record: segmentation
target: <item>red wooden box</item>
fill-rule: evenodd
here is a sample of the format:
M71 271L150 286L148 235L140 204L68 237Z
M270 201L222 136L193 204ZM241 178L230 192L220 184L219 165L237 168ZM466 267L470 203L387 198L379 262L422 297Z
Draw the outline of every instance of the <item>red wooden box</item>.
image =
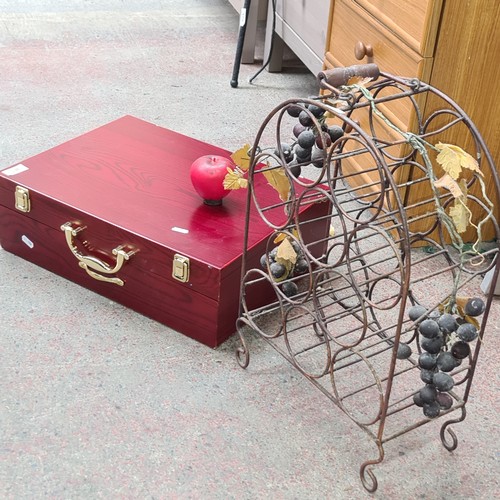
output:
M200 156L211 154L229 156L229 152L130 116L126 116L13 166L0 170L0 244L4 249L163 323L211 347L217 346L234 332L238 310L246 196L246 190L233 191L219 207L205 206L190 184L189 171L192 162ZM257 266L271 231L255 214L249 243L253 249L251 258ZM304 209L306 218L327 215L328 203L315 203ZM325 223L318 223L318 232L323 233L328 230ZM265 301L266 297L256 297L256 301Z

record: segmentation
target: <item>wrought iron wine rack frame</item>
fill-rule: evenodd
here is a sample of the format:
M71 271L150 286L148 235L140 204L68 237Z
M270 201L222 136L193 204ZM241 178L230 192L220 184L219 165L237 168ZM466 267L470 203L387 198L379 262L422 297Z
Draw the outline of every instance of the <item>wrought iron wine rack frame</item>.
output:
M308 263L308 272L285 279L298 285L298 294L288 297L283 291L283 283L271 278L267 268L246 269L247 242L244 247L240 315L237 324L241 345L237 350L238 361L245 369L249 363L249 351L245 337L249 329L262 337L372 438L378 448L378 456L361 464L360 475L364 487L372 493L378 486L372 467L384 459L384 444L431 421L414 403L413 396L422 386L417 358L421 350L417 325L406 316L409 306L422 303L429 311L437 310L454 294L477 293L477 281L484 273L495 267L493 283L499 274L498 244L484 246L477 231L464 235L477 245L466 245L451 226L446 215L455 199L448 190L436 190L434 173L426 161L426 152L419 149L421 145L435 144L458 126L468 131L469 150L483 172L488 171L497 201L500 197L499 181L493 160L478 130L461 108L442 92L416 79L406 79L380 72L375 64L329 70L317 76L323 93L316 98L288 100L274 109L263 122L254 143L250 160L246 234L251 230L250 211L256 209L275 233L268 241L268 253L276 246L275 236L286 236ZM297 107L308 114L316 131L322 126L309 106L319 106L345 133L328 148L325 143L314 168L308 159L298 164L306 175L296 178L282 145L290 139L287 109ZM492 292L485 298L486 309L481 319L479 338L471 344L471 353L453 372L452 407L441 411L438 418L446 417L439 434L444 447L452 452L457 446L457 437L449 425L465 420L468 398L492 300ZM473 207L475 225L489 229L499 242L498 212L486 198L477 172L467 172L467 205ZM252 179L266 171L285 169L291 191L286 199L263 205ZM308 232L312 220L301 220L299 206L313 203L330 203L331 210L323 222L331 229L315 237ZM276 299L264 307L252 308L247 298L263 287L270 288ZM413 134L400 129L395 112L409 108L414 118ZM422 104L431 97L441 104L427 117L422 116ZM414 353L407 359L397 359L399 344L407 343ZM273 147L263 145L266 134L275 140ZM372 77L369 85L358 77Z

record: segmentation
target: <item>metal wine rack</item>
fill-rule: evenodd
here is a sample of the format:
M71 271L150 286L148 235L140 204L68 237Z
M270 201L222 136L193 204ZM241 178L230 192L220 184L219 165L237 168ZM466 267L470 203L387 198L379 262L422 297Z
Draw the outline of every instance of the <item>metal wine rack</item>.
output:
M460 297L482 296L477 286L485 272L492 271L495 284L500 269L498 213L499 181L493 160L478 130L461 108L442 92L416 79L401 78L381 72L375 64L328 70L317 75L322 94L314 98L288 100L274 109L265 119L251 148L246 225L246 234L252 231L250 212L255 210L274 231L267 244L268 255L285 236L307 264L306 271L280 281L271 276L269 254L261 268L248 268L246 240L243 258L240 314L237 325L241 343L237 350L237 360L244 369L249 365L249 350L245 337L252 332L263 338L373 439L379 454L360 465L360 476L363 486L372 493L379 486L372 468L383 460L385 443L432 421L413 400L422 387L418 357L422 352L418 321L409 320L408 309L416 303L425 306L431 316L436 311L456 312ZM457 446L457 437L449 425L466 419L466 406L492 300L491 291L484 299L486 309L478 319L479 338L470 343L470 353L451 373L455 385L451 391L452 407L440 410L438 417L444 419L439 433L444 447L452 452ZM467 231L457 232L459 221L450 217L457 196L435 182L442 174L436 161L436 146L456 137L457 129L466 140L458 146L475 158L480 172L463 168L461 201L467 206L465 220ZM316 135L335 123L344 133L330 144L325 136L318 137L312 159L291 161L287 146L298 119L289 115L290 108L305 113ZM290 185L289 195L280 197L279 189L272 204L253 180L267 171L286 176ZM327 202L331 208L321 220L329 229L317 235L309 230L315 222L301 216L303 206ZM250 297L264 289L275 298L263 307L252 308ZM405 343L413 350L410 358L400 359L398 352ZM409 129L402 128L400 114L406 114ZM285 283L295 283L292 295Z

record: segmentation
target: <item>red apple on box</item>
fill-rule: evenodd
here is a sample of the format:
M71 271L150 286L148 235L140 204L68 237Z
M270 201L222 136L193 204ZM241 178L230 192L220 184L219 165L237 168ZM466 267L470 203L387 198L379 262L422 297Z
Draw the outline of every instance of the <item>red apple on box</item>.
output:
M236 167L230 158L214 155L207 155L198 158L192 163L190 171L191 182L196 191L206 204L211 205L222 205L222 199L230 193L230 190L224 189L223 184L227 171L228 167L232 170Z

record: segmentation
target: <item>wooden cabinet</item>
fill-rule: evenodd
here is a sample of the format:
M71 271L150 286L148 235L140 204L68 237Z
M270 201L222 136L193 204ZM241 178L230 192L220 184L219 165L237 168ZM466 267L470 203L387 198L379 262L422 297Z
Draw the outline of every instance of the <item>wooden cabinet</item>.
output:
M268 7L265 48L265 55L269 54L271 47L271 37L274 36L274 45L268 70L272 72L281 71L283 56L283 44L287 45L308 68L315 75L321 71L323 62L327 37L328 19L330 8L330 0L305 0L297 1L276 0L274 5L272 1L268 1ZM273 9L275 4L276 9L274 33L273 30Z
M331 10L324 66L328 68L357 64L361 61L373 60L385 72L404 77L416 77L443 91L459 104L477 126L492 154L498 170L500 163L500 108L498 96L498 88L500 60L500 2L496 0L405 0L336 0ZM408 101L399 103L395 102L384 110L387 116L403 130L411 130L415 117L414 109ZM464 128L452 128L440 137L441 141L459 145L466 150L472 146L470 136ZM431 95L426 101L418 102L425 116L429 116L441 103ZM363 171L366 167L361 159L349 164L352 171ZM498 201L494 197L494 187L486 175L488 194L498 208ZM395 133L387 129L385 133L390 138ZM491 237L491 233L483 235L485 240ZM414 196L420 196L417 189Z

